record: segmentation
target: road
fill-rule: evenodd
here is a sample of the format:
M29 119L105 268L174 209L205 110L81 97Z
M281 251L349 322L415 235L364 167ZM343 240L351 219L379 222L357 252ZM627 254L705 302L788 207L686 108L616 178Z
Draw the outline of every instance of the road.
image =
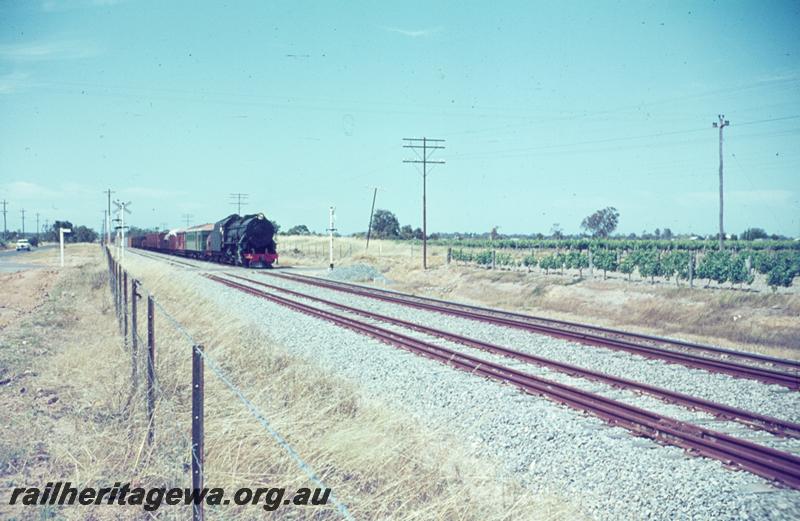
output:
M31 252L10 250L4 251L0 251L0 273L10 273L33 268L41 268L42 264L35 264L25 263L25 256L36 251L54 249L57 245L45 245L40 248L33 248Z

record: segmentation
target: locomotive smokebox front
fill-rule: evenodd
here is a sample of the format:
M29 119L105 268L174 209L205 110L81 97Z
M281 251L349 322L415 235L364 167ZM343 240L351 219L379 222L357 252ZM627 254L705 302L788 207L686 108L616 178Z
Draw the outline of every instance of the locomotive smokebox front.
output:
M263 214L257 214L254 218L250 219L246 226L246 230L245 235L250 247L256 250L275 252L274 236L275 232L274 227L270 221L266 219Z

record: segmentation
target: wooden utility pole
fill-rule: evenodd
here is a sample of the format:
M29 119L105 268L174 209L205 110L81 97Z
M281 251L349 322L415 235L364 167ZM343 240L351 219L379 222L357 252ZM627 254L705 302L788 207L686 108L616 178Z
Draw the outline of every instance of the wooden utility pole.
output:
M723 117L725 116L720 114L718 117L718 122L713 122L713 128L719 128L719 249L723 250L723 243L725 236L723 226L723 128L730 125L730 122Z
M111 194L114 193L110 188L104 192L107 196L107 222L106 226L107 238L107 244L111 244Z
M7 212L7 207L8 201L4 200L1 202L3 209L2 209L4 225L3 239L7 238L7 224L6 220Z
M441 160L437 161L431 160L430 157L436 150L446 148L441 144L446 141L442 139L432 139L424 137L422 138L404 138L406 144L402 147L412 149L417 155L418 159L412 160L404 160L403 163L414 163L423 165L423 228L423 269L427 269L427 233L426 210L426 188L427 164L443 164L446 162ZM422 155L418 154L421 149Z
M230 200L231 198L230 204L237 206L237 214L241 215L241 208L243 205L247 205L246 199L248 198L249 194L243 193L230 193Z
M25 236L25 215L26 211L23 207L23 209L21 209L21 237L24 238Z
M371 232L371 228L373 220L375 204L377 195L378 187L374 187L373 197L370 216L369 223L366 240L366 249L368 249Z

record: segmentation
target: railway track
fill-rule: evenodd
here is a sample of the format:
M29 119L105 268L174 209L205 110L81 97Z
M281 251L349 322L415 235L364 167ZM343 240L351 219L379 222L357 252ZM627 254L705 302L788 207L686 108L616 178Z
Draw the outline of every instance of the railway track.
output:
M136 248L127 248L127 251L139 255L143 257L166 262L178 266L195 268L197 269L202 267L191 263L176 259L174 256L161 255L152 253Z
M524 330L584 344L629 352L649 358L656 359L713 372L724 373L735 377L753 379L766 383L780 385L793 389L800 389L800 362L722 348L598 327L445 301L340 282L334 282L310 276L293 274L269 274L291 281L430 311Z
M483 376L489 379L518 387L527 393L544 396L552 400L599 417L609 423L620 426L637 435L647 437L662 443L678 446L700 455L715 459L793 488L800 489L800 457L666 416L500 364L431 343L369 323L267 292L233 280L210 274L203 274L206 278L233 289L338 325L389 344L435 360L460 370ZM316 298L293 292L303 298Z
M666 402L710 413L717 417L733 421L781 436L800 438L800 424L795 423L729 406L685 394L588 369L509 348L446 331L429 327L321 298L230 273L224 273L229 277L296 297L305 299L381 322L403 327L419 332L509 358L558 371L566 374L604 383L620 388L632 390L650 395Z

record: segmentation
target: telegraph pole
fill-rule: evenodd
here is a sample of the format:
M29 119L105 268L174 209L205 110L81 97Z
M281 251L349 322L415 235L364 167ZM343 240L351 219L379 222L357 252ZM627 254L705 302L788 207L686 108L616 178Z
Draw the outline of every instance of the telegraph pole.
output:
M107 224L106 228L107 234L107 244L111 244L111 194L114 193L110 188L102 193L107 194Z
M37 245L38 243L40 230L39 225L40 214L37 211L36 216L36 235Z
M7 206L8 202L4 199L1 203L3 208L2 211L3 215L4 227L3 238L6 239L7 237L7 224L6 220L7 212Z
M366 249L368 249L371 232L371 227L373 219L375 205L378 187L374 187L373 197L371 209L367 234L366 241Z
M182 218L185 220L186 224L186 228L189 228L191 220L194 216L191 214L182 214Z
M444 164L446 161L440 161L431 160L430 157L436 150L445 148L443 139L432 139L424 137L422 138L404 138L406 144L402 147L412 149L417 155L418 159L414 160L403 160L404 163L423 164L423 269L427 269L427 243L426 208L426 188L427 164ZM422 155L419 154L419 150L422 150Z
M720 114L718 117L718 122L713 122L712 126L719 129L719 250L723 249L724 232L723 225L723 131L724 127L729 126L730 122L723 117L725 116Z
M241 207L247 204L246 200L249 194L241 193L231 193L230 196L231 200L230 204L237 206L237 213L241 216Z
M23 207L21 210L22 221L21 236L23 239L25 236L25 215L26 211Z

